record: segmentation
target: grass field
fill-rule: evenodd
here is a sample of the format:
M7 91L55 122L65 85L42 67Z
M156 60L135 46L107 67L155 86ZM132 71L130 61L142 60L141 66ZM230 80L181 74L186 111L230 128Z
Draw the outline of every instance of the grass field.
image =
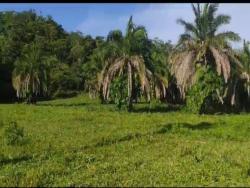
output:
M100 105L97 100L90 100L85 95L74 98L40 102L36 105L14 104L0 104L0 115L4 123L0 130L0 186L250 186L250 115L245 114L235 115L204 115L200 116L172 110L164 105L152 105L150 112L146 104L135 105L135 112L129 113L116 111L113 105ZM22 146L10 146L5 143L4 134L5 126L12 120L16 121L24 130L26 141Z

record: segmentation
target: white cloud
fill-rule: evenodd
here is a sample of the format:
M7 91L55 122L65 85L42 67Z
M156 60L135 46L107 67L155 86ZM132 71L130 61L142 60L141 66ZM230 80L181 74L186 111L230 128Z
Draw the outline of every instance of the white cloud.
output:
M141 9L136 11L132 13L136 24L145 26L151 39L157 37L165 41L170 40L174 43L178 40L179 35L185 31L182 26L176 23L177 18L182 18L188 21L192 21L194 17L192 11L190 4L166 4L149 4L145 9ZM93 12L89 14L88 18L79 25L77 29L85 33L96 35L107 35L108 32L113 29L120 29L124 31L128 19L130 15L118 15L115 17L111 17L104 13ZM250 16L250 4L220 4L218 12L219 13L230 15L232 19L230 24L223 27L219 30L229 30L233 31L237 33L244 39L250 40L250 28L248 25L248 20ZM239 47L243 43L238 43L233 46Z
M137 23L146 26L150 38L158 37L159 38L166 41L169 40L176 42L178 39L179 34L183 32L183 27L177 24L176 21L179 18L184 18L189 21L191 21L192 17L193 17L190 10L190 4L177 4L179 5L173 4L151 4L148 8L140 12L138 12L134 14L136 24Z

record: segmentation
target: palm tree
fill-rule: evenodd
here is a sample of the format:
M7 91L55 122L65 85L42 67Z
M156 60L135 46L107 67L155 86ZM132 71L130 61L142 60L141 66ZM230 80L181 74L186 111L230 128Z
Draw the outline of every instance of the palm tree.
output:
M250 97L250 55L249 42L246 42L244 39L243 48L243 53L241 57L242 66L240 68L240 77L243 81L244 79L245 84L246 85L244 85L247 91L248 97Z
M171 46L170 42L166 43L156 38L157 39L152 40L150 48L151 49L150 58L151 61L153 65L153 69L150 69L153 75L152 79L151 80L152 90L152 94L154 98L164 100L162 99L166 99L167 95L167 91L171 81L172 76L169 70L168 56L171 51L172 46Z
M208 3L201 7L199 3L197 6L192 4L193 12L195 16L194 24L187 22L182 19L178 19L177 22L182 25L183 25L185 29L185 33L181 35L177 46L175 50L171 57L172 69L177 81L177 84L182 94L182 97L185 98L185 92L195 83L195 79L196 65L199 64L203 66L208 65L212 67L219 75L223 75L225 83L227 83L230 77L231 69L231 62L236 61L235 58L234 53L229 44L230 41L239 41L240 37L235 33L231 31L223 32L218 34L218 29L223 25L230 23L230 16L226 15L216 15L218 8L218 4L212 4Z
M104 100L109 100L110 91L110 87L112 82L116 77L123 76L127 76L127 90L128 98L127 100L128 110L131 110L132 106L133 95L135 94L136 80L140 80L139 81L141 87L141 91L146 95L147 100L150 100L150 83L149 79L151 75L151 73L145 64L145 61L140 50L140 42L147 39L147 34L145 28L141 26L137 26L133 23L132 16L131 16L128 22L125 37L123 37L121 41L119 39L119 46L115 44L115 53L110 57L106 60L106 64L103 69L101 73L99 78L100 82L99 87L102 94Z
M90 56L88 61L82 65L83 70L85 70L84 75L84 89L88 92L90 97L92 98L96 97L96 93L97 95L99 91L99 84L101 73L99 73L103 70L106 61L117 54L117 52L119 45L118 43L121 41L122 37L122 32L118 30L114 30L116 31L111 31L108 35L107 40L102 43L95 48ZM103 104L104 100L101 94L103 93L99 93Z
M243 44L243 50L240 54L239 52L239 57L241 64L238 66L234 68L233 78L231 82L232 82L230 86L231 86L231 105L236 105L236 96L240 94L241 92L245 90L247 94L248 99L249 101L250 95L250 55L249 42L246 42L244 39ZM247 101L244 100L246 104Z
M23 53L22 57L18 59L15 63L15 68L13 72L12 79L13 87L15 88L17 97L20 98L25 98L27 99L27 103L35 103L36 101L36 96L39 94L46 94L48 89L47 89L49 70L49 65L52 60L54 60L54 58L50 57L45 59L43 55L42 57L41 51L38 45L36 44L32 44L31 46L27 46Z

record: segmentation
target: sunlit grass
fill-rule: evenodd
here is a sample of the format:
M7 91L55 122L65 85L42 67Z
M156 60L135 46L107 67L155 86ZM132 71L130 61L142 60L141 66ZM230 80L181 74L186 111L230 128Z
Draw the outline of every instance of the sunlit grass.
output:
M0 114L4 124L0 129L1 144L0 149L0 186L230 186L250 186L250 116L246 114L236 115L194 115L178 111L163 104L140 104L135 106L135 111L131 113L116 110L114 105L100 105L98 100L91 100L86 96L79 96L74 98L40 102L36 105L16 104L0 104ZM25 136L28 140L25 144L18 146L8 146L4 140L4 132L6 125L11 121L16 121L20 127L24 127Z

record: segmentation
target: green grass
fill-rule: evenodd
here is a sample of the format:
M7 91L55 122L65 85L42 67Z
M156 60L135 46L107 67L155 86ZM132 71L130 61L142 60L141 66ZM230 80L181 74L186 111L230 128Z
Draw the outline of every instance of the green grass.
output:
M250 118L249 114L231 115L195 115L173 110L164 105L151 105L150 111L148 104L139 104L135 106L135 112L129 113L116 111L114 105L100 105L97 100L90 100L85 95L74 98L40 102L36 105L14 104L0 104L0 115L5 125L0 127L0 186L250 186ZM6 125L13 120L17 122L19 126L24 127L26 142L22 145L10 146L5 143L4 132Z

